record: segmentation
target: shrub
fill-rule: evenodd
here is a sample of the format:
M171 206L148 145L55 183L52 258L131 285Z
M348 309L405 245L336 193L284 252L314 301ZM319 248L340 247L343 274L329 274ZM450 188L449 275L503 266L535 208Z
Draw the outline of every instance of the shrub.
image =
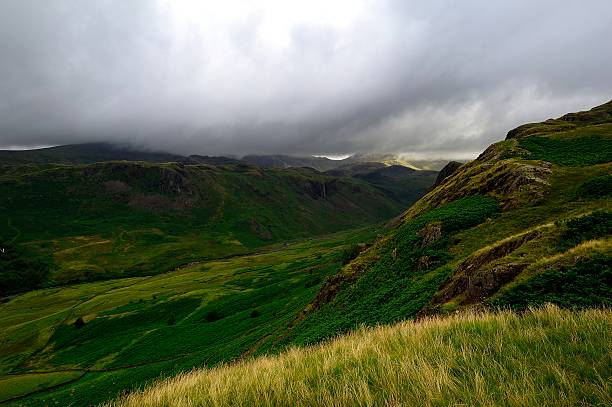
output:
M549 269L509 288L498 297L490 302L494 307L509 307L516 310L523 310L530 306L552 303L568 308L583 308L603 305L608 307L612 305L612 256L597 255L590 259L582 260L571 266L564 267L559 270Z
M305 288L310 288L317 285L321 283L321 279L320 276L313 276L313 277L306 280L305 285L304 283Z
M28 251L22 247L6 242L0 241L0 281L0 297L4 295L39 288L46 280L50 270L51 264L51 260L40 257L36 254Z
M206 312L204 316L204 320L207 322L213 322L218 320L222 318L221 317L217 310L210 310Z
M251 318L255 318L259 316L260 316L260 312L256 309L255 309L251 311L250 316Z
M527 150L531 153L529 158L548 161L556 164L568 166L585 166L608 162L612 161L612 139L604 138L592 135L573 139L560 139L534 136L521 139L519 143L520 147Z
M561 249L565 249L576 246L578 244L585 241L602 237L612 234L612 212L602 211L597 211L588 215L566 221L565 224L561 224L564 229L561 235L559 245Z
M82 317L78 317L75 321L74 323L74 327L78 329L79 329L85 326L85 323Z
M360 247L356 244L354 244L343 250L341 258L343 266L344 265L346 265L358 256L360 252Z
M606 176L596 177L591 179L582 184L578 189L577 193L578 197L595 198L600 198L607 197L612 195L612 175L604 175Z

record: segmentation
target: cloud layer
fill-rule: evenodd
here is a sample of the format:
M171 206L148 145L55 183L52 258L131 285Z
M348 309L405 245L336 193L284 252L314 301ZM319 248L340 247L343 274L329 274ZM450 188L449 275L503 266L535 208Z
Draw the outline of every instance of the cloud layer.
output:
M539 120L599 104L612 98L612 53L608 42L612 35L612 4L606 0L575 1L515 0L510 2L476 1L323 1L253 0L249 1L49 0L4 0L0 5L0 147L49 145L106 140L180 153L221 154L269 153L334 154L375 151L451 157L471 156L505 135L506 130L527 121Z

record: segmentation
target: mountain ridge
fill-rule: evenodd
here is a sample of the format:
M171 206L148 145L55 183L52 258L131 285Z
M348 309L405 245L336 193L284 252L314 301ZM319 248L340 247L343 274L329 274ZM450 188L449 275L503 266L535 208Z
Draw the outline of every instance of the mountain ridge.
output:
M284 168L309 167L324 172L348 165L362 163L380 163L387 166L398 165L417 170L421 169L418 165L422 165L424 170L437 170L446 164L447 160L419 160L417 165L403 159L399 155L374 153L364 154L355 154L344 159L334 160L324 157L275 154L259 155L246 155L241 158L230 156L210 156L194 154L188 156L163 152L150 151L138 149L129 145L104 142L93 142L89 143L63 145L29 150L0 150L0 165L45 164L88 164L109 161L142 161L155 163L178 162L187 165L205 164L218 165L236 164L241 163L266 168Z

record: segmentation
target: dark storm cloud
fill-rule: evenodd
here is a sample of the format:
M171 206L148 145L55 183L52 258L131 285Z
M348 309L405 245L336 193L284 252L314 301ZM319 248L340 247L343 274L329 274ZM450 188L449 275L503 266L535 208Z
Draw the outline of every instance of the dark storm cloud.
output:
M423 155L464 156L474 155L515 125L589 107L612 99L612 53L608 44L612 34L612 4L608 1L378 1L197 1L7 0L0 3L0 147L65 144L101 140L125 142L148 148L200 154L269 152L335 154L372 151L405 152Z

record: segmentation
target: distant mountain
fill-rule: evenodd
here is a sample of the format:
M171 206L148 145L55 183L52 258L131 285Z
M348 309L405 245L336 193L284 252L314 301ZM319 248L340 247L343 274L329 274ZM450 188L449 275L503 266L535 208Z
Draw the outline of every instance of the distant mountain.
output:
M450 161L454 161L448 159L433 159L429 160L421 159L411 159L409 162L420 169L425 170L439 171L447 165ZM465 160L460 162L466 162Z
M187 164L204 164L218 166L232 164L238 164L243 162L236 158L221 156L207 156L195 155L191 155L185 159L180 162Z
M377 187L399 202L407 206L411 205L427 191L434 183L438 173L435 171L426 171L416 170L403 165L394 164L390 165L380 162L356 162L346 164L326 172L326 174L337 176L351 177L363 180Z
M166 162L172 162L184 160L184 156L168 153L139 151L129 148L107 143L84 143L29 150L22 150L18 151L8 150L0 150L0 164L16 165L19 164L46 164L50 163L65 164L85 164L98 162L124 160L129 161L144 161L157 163Z
M365 164L371 167L372 163L382 164L386 166L398 165L417 170L439 171L451 160L439 159L426 160L422 159L416 160L405 160L401 155L384 153L366 153L364 154L355 154L344 159L334 160L325 157L277 155L249 155L242 158L242 161L262 167L286 168L291 167L308 167L316 169L323 172L338 169L343 172L349 166L353 164Z
M313 168L319 171L327 171L342 165L342 160L332 160L325 157L305 156L273 155L246 155L241 160L243 162L265 168L279 168L302 167L308 167Z
M247 155L240 159L235 157L219 156L192 155L188 156L163 152L144 151L125 145L118 145L110 143L97 142L94 143L73 144L29 150L0 150L0 165L43 164L88 164L97 162L116 161L142 161L155 163L172 162L197 165L201 164L217 166L231 164L235 164L240 162L264 168L285 168L308 167L324 172L339 168L347 169L349 165L363 163L371 168L373 162L387 166L394 165L400 165L408 168L438 171L447 164L448 160L425 160L407 161L397 155L376 153L356 154L341 160L333 160L325 157L307 156L297 156L277 154L273 155Z

